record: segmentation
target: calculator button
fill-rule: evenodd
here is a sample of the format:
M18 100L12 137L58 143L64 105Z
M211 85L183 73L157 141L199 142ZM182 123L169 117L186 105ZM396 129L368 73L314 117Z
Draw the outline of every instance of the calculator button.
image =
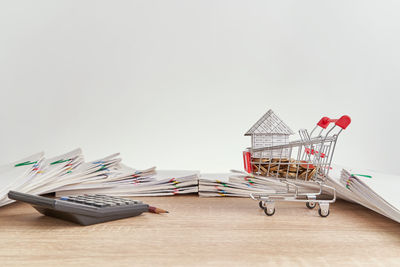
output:
M96 203L92 204L97 207L106 207L107 205L103 203L94 202Z
M119 206L129 206L137 204L143 202L134 200L128 198L124 198L99 194L86 194L84 195L72 196L62 197L61 200L84 204L86 205L98 207L107 207L112 206L110 207Z

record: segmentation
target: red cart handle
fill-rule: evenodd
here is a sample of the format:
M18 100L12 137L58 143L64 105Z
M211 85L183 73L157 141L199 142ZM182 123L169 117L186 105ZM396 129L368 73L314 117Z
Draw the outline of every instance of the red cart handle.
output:
M335 122L335 125L341 127L342 129L346 129L349 124L351 123L351 119L349 116L345 115L338 119L331 119L327 117L324 117L316 124L324 129L326 129L329 125L330 123Z

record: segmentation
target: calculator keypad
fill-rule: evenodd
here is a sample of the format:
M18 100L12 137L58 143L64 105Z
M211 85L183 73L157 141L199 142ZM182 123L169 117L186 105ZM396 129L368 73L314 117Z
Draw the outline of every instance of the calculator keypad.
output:
M60 200L68 201L69 202L73 202L85 205L97 207L101 208L106 207L122 206L126 206L138 204L142 204L142 202L125 198L116 197L112 196L96 194L94 195L85 195L71 196L61 197Z

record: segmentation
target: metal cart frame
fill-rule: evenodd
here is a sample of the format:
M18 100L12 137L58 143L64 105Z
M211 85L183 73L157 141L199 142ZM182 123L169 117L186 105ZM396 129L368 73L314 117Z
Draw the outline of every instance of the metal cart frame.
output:
M275 214L275 202L280 201L304 202L308 208L313 209L318 203L319 209L319 216L326 217L330 214L329 205L335 202L336 198L336 189L325 184L330 168L338 137L343 130L347 128L351 121L349 116L344 115L339 119L331 119L327 117L323 117L309 134L307 130L303 129L299 131L300 140L293 141L285 145L274 146L259 148L249 148L244 154L245 168L247 172L255 177L281 183L285 185L286 190L273 193L253 193L249 196L254 200L259 201L259 205L264 211L266 215L271 216ZM331 198L324 198L323 192L330 192ZM322 129L316 134L318 126ZM316 188L318 191L312 190L309 188ZM331 123L334 123L332 127L328 128ZM252 157L256 155L259 157Z

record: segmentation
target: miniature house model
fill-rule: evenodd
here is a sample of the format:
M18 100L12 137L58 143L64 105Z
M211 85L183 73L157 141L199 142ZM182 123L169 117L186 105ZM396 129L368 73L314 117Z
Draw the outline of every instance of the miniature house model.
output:
M245 136L251 136L251 149L260 148L281 145L289 144L289 136L295 133L270 109L266 114L259 119L245 134ZM277 150L273 150L261 152L257 152L252 155L253 158L263 158L288 157L288 149L281 149Z

